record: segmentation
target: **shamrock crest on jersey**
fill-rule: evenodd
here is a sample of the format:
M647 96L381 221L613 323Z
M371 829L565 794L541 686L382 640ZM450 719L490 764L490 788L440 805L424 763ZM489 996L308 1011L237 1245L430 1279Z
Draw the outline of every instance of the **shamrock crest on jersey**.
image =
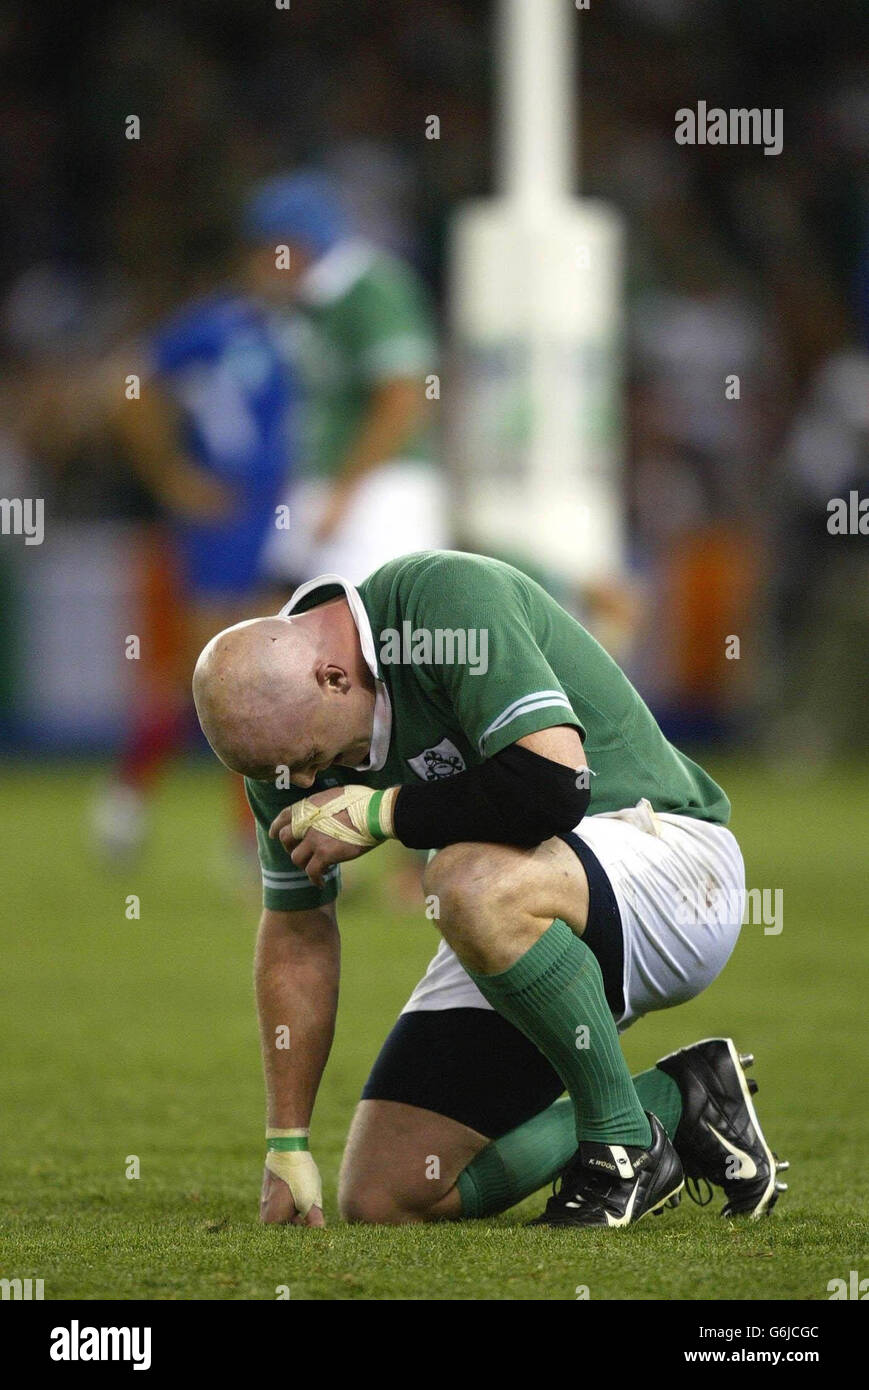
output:
M427 781L448 777L466 769L466 764L459 750L446 736L437 745L426 749L420 754L408 760L409 765L420 778Z

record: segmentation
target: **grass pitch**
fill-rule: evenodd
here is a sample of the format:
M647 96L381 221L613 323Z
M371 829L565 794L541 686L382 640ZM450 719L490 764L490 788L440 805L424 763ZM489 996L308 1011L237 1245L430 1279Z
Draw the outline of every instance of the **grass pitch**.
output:
M337 1037L315 1114L313 1136L332 1224L323 1231L260 1227L256 1218L262 1162L262 1094L251 985L251 951L258 908L256 890L242 889L226 857L221 771L193 761L170 776L155 805L153 838L140 864L108 874L91 860L86 816L98 769L15 764L3 770L0 815L2 854L2 1012L0 1277L43 1278L46 1298L273 1299L284 1285L293 1299L575 1299L584 1286L590 1299L827 1299L827 1281L869 1268L866 1210L866 987L869 939L866 927L865 825L869 822L869 791L863 770L826 771L807 785L743 763L711 765L731 797L751 887L784 890L784 930L776 937L749 925L724 976L698 1001L639 1022L623 1039L632 1069L640 1070L664 1052L705 1035L728 1033L757 1056L758 1110L774 1148L791 1160L790 1188L772 1217L758 1224L728 1222L690 1203L624 1232L552 1232L522 1227L542 1205L543 1193L494 1221L392 1229L344 1227L335 1220L335 1178L350 1114L377 1048L437 943L425 914L387 902L378 874L390 846L350 870L340 908L345 954ZM126 915L131 894L140 898L139 920ZM125 1176L136 1156L141 1177Z

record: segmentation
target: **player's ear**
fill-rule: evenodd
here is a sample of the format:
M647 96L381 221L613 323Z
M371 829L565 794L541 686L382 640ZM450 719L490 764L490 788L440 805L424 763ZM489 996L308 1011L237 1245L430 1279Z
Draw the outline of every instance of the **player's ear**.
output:
M333 663L324 661L318 665L315 673L318 685L322 691L345 693L349 691L351 682L348 672L343 668Z

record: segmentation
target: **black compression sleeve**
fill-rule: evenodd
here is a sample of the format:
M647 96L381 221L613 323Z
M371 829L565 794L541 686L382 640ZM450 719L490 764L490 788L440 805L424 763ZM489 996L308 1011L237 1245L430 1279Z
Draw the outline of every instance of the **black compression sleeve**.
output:
M452 776L419 785L403 785L396 798L393 818L396 838L411 848L434 849L462 841L484 841L529 847L574 828L586 812L590 798L588 773L553 761L515 743L479 765Z

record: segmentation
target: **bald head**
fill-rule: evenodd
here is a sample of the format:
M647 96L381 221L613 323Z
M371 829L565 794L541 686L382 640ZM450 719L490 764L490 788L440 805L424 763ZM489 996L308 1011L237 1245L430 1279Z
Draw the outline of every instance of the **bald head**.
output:
M361 763L370 734L374 688L362 658L356 629L345 603L328 603L299 616L255 618L229 627L210 640L198 658L193 677L193 695L201 727L217 757L231 770L262 780L273 778L277 767L288 766L300 785L308 785L317 771L348 754Z

